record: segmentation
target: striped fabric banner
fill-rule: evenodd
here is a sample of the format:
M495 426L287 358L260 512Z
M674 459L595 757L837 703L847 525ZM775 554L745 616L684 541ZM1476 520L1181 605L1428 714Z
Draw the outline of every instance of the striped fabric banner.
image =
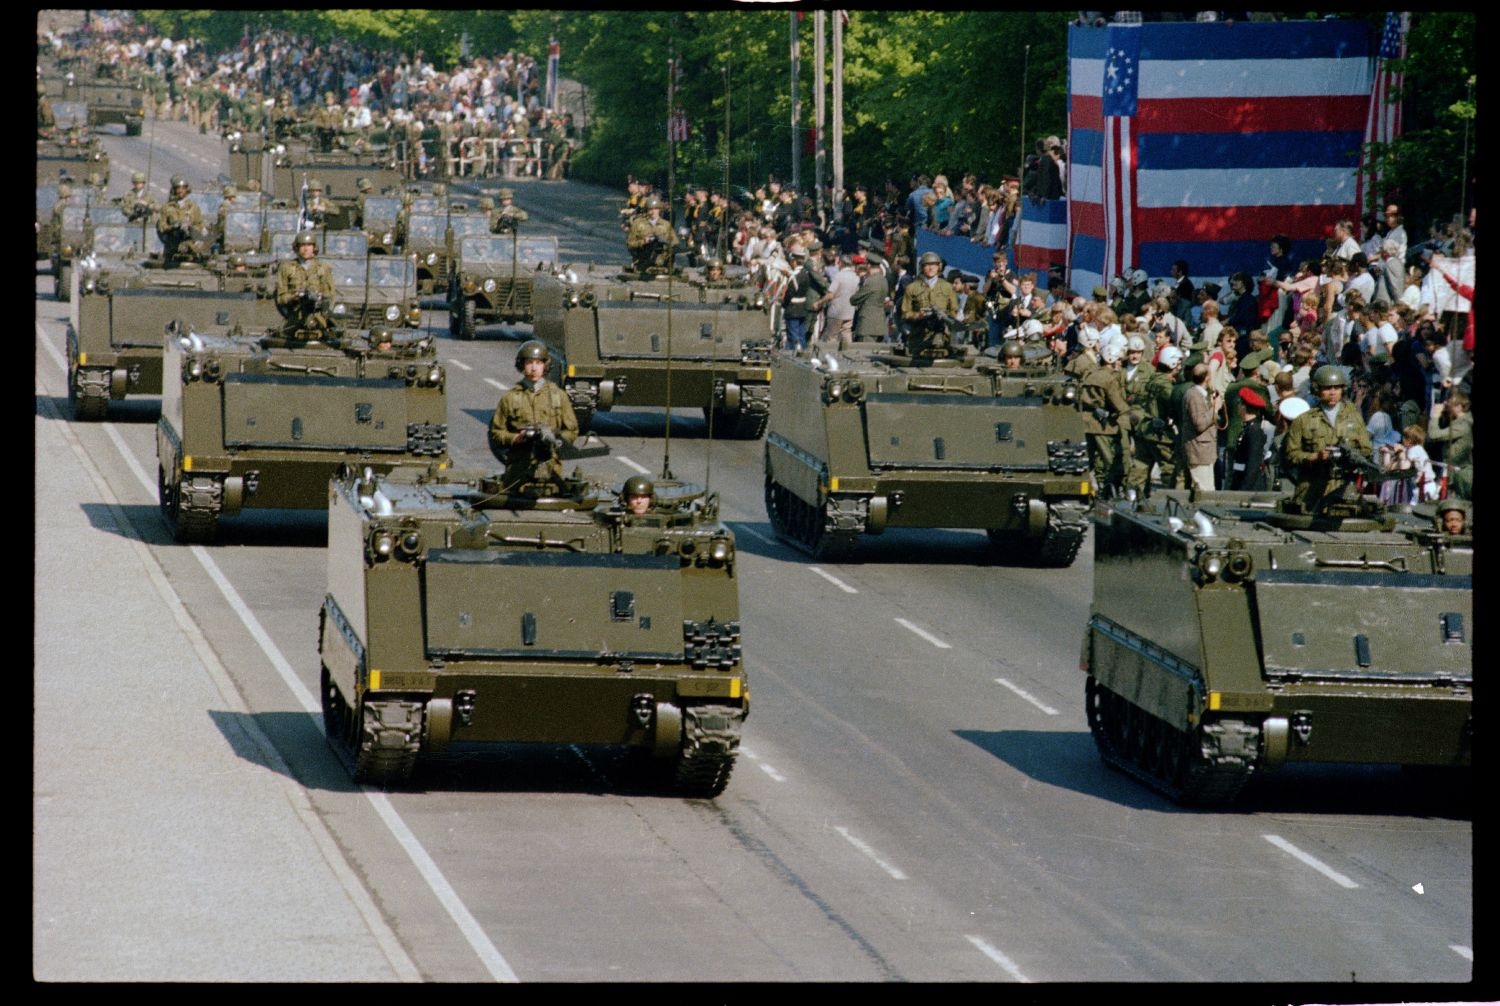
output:
M1195 282L1265 269L1269 239L1278 232L1292 237L1292 259L1320 256L1335 220L1356 216L1355 184L1371 89L1370 39L1364 23L1345 21L1162 23L1069 28L1069 130L1067 243L1072 289L1089 289L1135 267L1155 278L1169 276L1173 262L1185 258Z

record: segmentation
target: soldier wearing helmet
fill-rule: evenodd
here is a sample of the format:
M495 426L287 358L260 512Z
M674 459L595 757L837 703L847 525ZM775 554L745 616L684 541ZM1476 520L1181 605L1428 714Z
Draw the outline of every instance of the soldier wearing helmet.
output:
M1154 370L1149 364L1143 362L1147 347L1145 339L1140 334L1132 334L1124 339L1124 360L1120 373L1123 388L1130 412L1131 424L1130 460L1124 471L1123 486L1128 489L1135 489L1139 492L1146 489L1155 455L1147 439L1146 426L1151 415L1148 411Z
M1464 501L1454 497L1438 502L1434 519L1438 530L1449 536L1466 535L1471 533L1468 523L1468 506Z
M1081 380L1079 392L1079 407L1082 414L1098 492L1110 496L1122 483L1125 470L1121 447L1121 433L1130 433L1129 408L1119 374L1124 352L1120 344L1112 341L1101 348L1099 365L1090 370Z
M375 350L383 352L391 350L393 343L393 335L389 328L382 326L374 329L370 332L369 339L370 344Z
M645 214L636 216L631 222L626 241L631 258L633 270L639 273L650 271L666 272L671 270L673 262L673 250L676 240L670 222L662 217L662 203L659 197L652 195L645 200Z
M164 251L164 262L169 265L201 258L203 253L197 244L203 227L202 213L198 205L189 198L192 189L184 176L178 175L171 178L171 199L161 208L156 226Z
M502 188L497 191L498 205L490 210L491 231L495 233L508 233L516 230L518 224L529 219L529 213L514 204L514 192L508 188Z
M307 184L307 190L304 202L303 212L307 220L316 225L322 224L333 211L334 207L330 201L326 198L324 185L320 180L310 179Z
M999 355L1004 369L1018 369L1023 366L1025 353L1022 344L1014 339L1007 339L1001 345Z
M951 284L941 276L943 260L937 253L929 251L921 255L918 261L919 275L907 283L901 306L901 317L908 327L908 351L915 355L922 350L942 349L948 346L948 336L944 322L955 317L958 311L957 296Z
M118 197L117 201L128 220L135 221L146 219L156 212L156 204L150 198L147 192L147 178L143 172L137 171L132 173L132 186L130 191Z
M1349 381L1343 370L1336 366L1326 365L1315 370L1312 381L1317 391L1318 403L1296 419L1288 430L1285 447L1286 460L1298 468L1299 479L1293 497L1308 513L1315 512L1323 502L1339 494L1349 482L1346 471L1334 464L1335 449L1352 447L1367 456L1373 451L1371 437L1357 407L1343 399Z
M516 368L522 372L522 379L501 397L490 423L488 437L490 450L505 466L502 482L509 489L529 482L558 482L564 477L560 454L563 445L574 443L578 434L578 423L568 395L545 377L550 358L548 347L537 339L521 344L516 357Z
M620 500L629 516L642 516L648 513L654 501L654 484L646 475L636 475L626 480L622 487Z
M317 259L316 235L310 231L303 231L296 235L294 242L295 259L279 264L276 301L290 332L303 331L318 332L332 327L328 312L335 294L332 272L327 264Z

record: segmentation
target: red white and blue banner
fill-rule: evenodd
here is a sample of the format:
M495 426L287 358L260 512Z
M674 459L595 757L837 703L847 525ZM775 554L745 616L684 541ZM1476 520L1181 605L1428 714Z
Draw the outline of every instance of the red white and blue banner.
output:
M1292 238L1292 260L1320 257L1336 220L1357 217L1356 182L1371 93L1370 32L1361 20L1147 24L1069 27L1068 244L1071 288L1085 291L1131 269L1142 268L1153 278L1169 276L1173 262L1184 259L1195 281L1264 270L1270 237L1279 233Z
M1398 70L1407 53L1406 37L1409 24L1409 13L1389 13L1386 17L1377 58L1365 132L1365 143L1389 144L1402 134L1402 105L1399 95L1404 75ZM1358 206L1363 207L1379 200L1381 177L1377 162L1362 165L1358 180Z
M1067 257L1067 238L1068 204L1066 200L1051 200L1039 201L1024 196L1020 205L1020 216L1014 247L1014 264L1018 272L1036 272L1044 278L1051 265L1064 265Z

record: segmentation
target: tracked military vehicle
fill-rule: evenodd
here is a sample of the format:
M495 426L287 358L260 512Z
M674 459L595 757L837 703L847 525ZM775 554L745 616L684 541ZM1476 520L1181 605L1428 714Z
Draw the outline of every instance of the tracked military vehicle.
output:
M821 357L778 356L773 367L776 390L765 448L766 510L776 533L813 556L848 553L861 537L897 527L983 528L1000 554L1042 566L1065 567L1073 563L1085 534L1092 489L1082 419L1076 408L1077 386L1067 374L1048 366L1003 367L998 360L965 347L907 354L900 345L856 344L841 352Z
M748 283L706 282L699 271L687 271L671 276L649 276L592 267L584 272L569 270L557 275L538 273L533 283L534 335L550 347L559 384L568 392L582 429L587 429L595 412L618 406L700 406L717 436L756 440L764 432L770 407L772 342L771 317L764 293Z
M1088 723L1104 761L1184 804L1226 804L1256 775L1297 763L1375 763L1411 766L1468 766L1471 760L1473 676L1472 537L1436 532L1428 504L1415 513L1384 510L1375 497L1352 497L1312 515L1271 494L1227 492L1194 495L1176 490L1154 493L1144 502L1118 501L1099 517L1095 534L1094 599L1082 646Z
M467 235L457 241L449 287L450 335L465 340L473 340L478 323L505 323L533 321L533 285L539 272L557 269L559 244L555 235L520 237L513 232L505 235Z
M651 511L629 516L614 501L577 480L552 485L528 483L507 494L498 478L477 473L399 471L383 477L353 467L332 481L328 537L328 590L320 616L321 692L326 734L358 782L385 785L407 781L420 754L474 741L630 746L683 796L713 797L728 785L749 703L740 638L734 537L719 523L717 497L687 483L657 483Z
M273 159L270 192L273 198L287 200L297 206L302 197L304 182L316 179L325 185L324 195L332 208L328 216L318 223L330 229L346 229L351 227L358 210L359 191L356 184L360 178L369 178L377 191L402 184L401 174L389 160L351 151L335 151L301 154L280 154Z
M322 509L327 503L328 480L340 464L348 461L382 473L401 466L426 467L447 462L445 375L429 338L406 340L385 351L373 347L362 332L284 332L278 328L249 335L242 328L198 327L174 324L166 332L161 416L157 428L160 503L178 541L211 542L221 515L234 515L248 508Z
M141 249L156 239L154 229L132 224L103 226L95 230L93 255L80 262L77 298L70 312L67 342L69 400L75 420L106 419L108 403L136 395L153 395L162 393L163 329L173 319L195 328L238 325L257 331L280 322L265 272L235 278L199 265L164 270L141 258Z
M107 185L110 177L110 159L97 138L76 128L55 131L53 139L38 139L36 175L38 183L55 183L61 180L83 181L90 173L99 175L101 184Z

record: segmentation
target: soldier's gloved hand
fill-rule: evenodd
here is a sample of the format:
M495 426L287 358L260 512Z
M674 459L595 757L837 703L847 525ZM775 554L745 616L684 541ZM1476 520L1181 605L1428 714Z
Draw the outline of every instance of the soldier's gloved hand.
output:
M1092 410L1092 414L1095 420L1101 425L1107 425L1110 419L1110 415L1107 409L1097 407Z

